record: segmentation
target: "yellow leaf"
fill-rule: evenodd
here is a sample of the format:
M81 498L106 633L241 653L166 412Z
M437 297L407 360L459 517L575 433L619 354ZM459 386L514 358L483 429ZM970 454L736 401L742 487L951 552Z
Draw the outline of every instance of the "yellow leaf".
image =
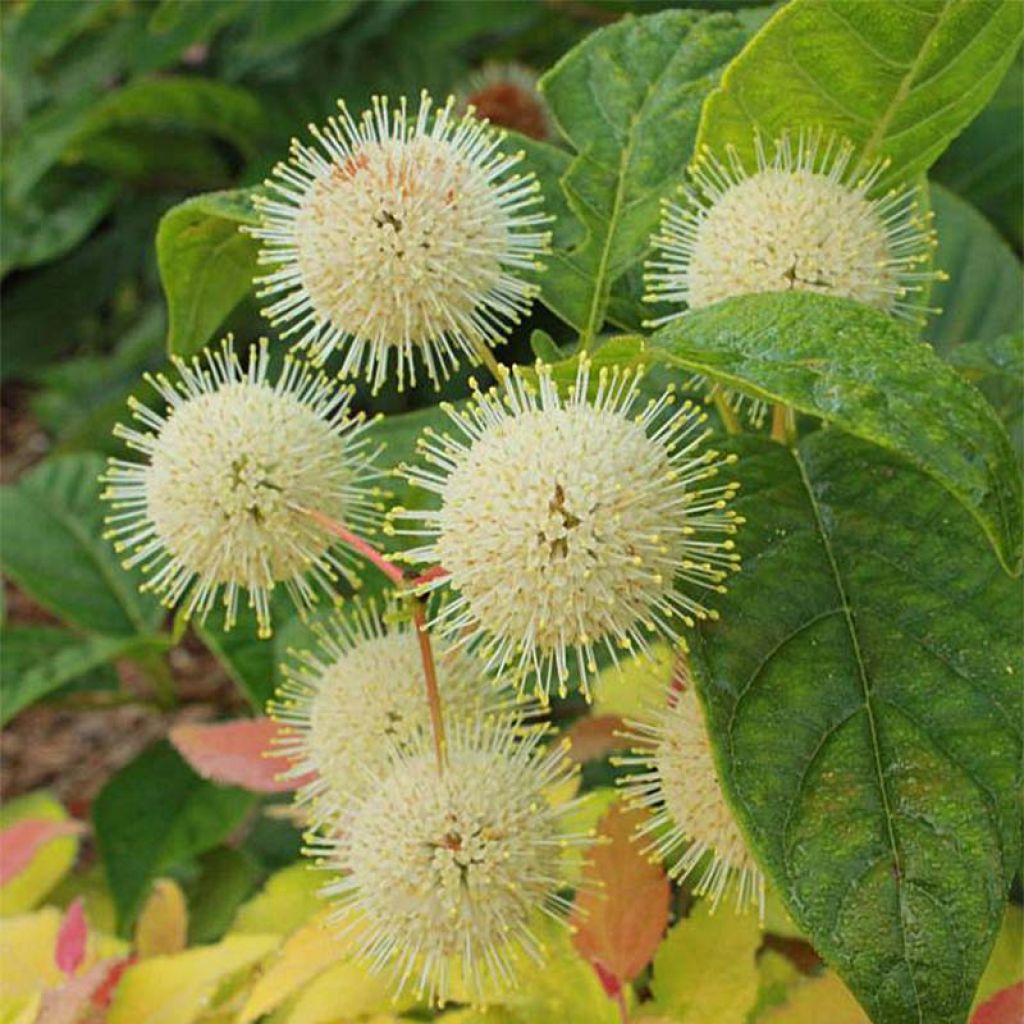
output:
M682 1024L743 1024L757 999L759 980L755 957L762 938L755 914L734 914L728 906L711 915L706 902L700 902L689 916L671 929L654 958L652 986L657 1012L672 1016Z
M0 989L8 999L25 997L59 984L64 978L56 964L55 955L56 940L62 916L56 908L48 907L35 913L0 920Z
M652 644L649 657L641 655L621 659L618 667L613 665L601 671L594 685L593 715L617 715L623 718L636 720L643 717L646 704L657 696L668 684L672 676L672 668L677 652L665 643Z
M1024 948L1024 912L1018 905L1008 904L1001 929L998 935L985 972L981 980L975 1000L975 1007L986 1001L998 992L1024 979L1024 962L1021 955Z
M253 987L239 1016L239 1024L246 1024L273 1010L301 988L329 968L349 959L355 950L351 935L343 939L339 937L340 925L327 922L331 911L324 910L291 934L265 966L261 976Z
M280 871L270 877L262 890L239 909L230 932L234 934L268 934L285 935L296 929L324 908L324 902L316 893L327 881L327 876L306 862L299 862Z
M22 997L10 997L6 994L0 995L0 1024L37 1024L42 1001L42 994L37 992L31 995Z
M107 1019L107 1024L190 1024L209 1011L211 999L221 984L261 959L277 944L274 935L230 936L219 943L168 956L155 956L134 965L126 971L116 991Z
M392 998L392 987L385 974L371 975L366 967L351 961L337 964L329 968L307 986L281 1024L332 1024L339 1021L356 1020L363 1021L367 1015L384 1013L413 1005L414 1000L411 996L396 1005Z
M159 879L154 882L149 896L139 916L135 930L135 947L139 957L144 959L152 956L174 954L184 949L187 942L187 910L184 896L178 884L170 879Z
M820 977L803 981L795 987L785 1003L771 1009L760 1018L759 1024L854 1024L870 1024L869 1019L846 987L834 973L827 972Z
M598 823L620 794L614 789L605 787L591 790L586 794L584 799L563 817L563 829L566 834L576 834L585 833L596 834ZM563 876L568 886L576 886L581 876L588 859L588 848L579 845L567 844L560 853L563 866Z
M67 873L73 865L77 856L79 840L76 836L66 836L54 840L43 847L28 866L0 889L0 915L7 916L23 914L37 906ZM23 819L38 819L50 821L68 821L69 816L62 805L50 793L38 791L10 801L0 811L0 827L8 827Z
M791 918L782 900L774 886L766 883L764 926L765 931L785 938L804 939L804 934Z

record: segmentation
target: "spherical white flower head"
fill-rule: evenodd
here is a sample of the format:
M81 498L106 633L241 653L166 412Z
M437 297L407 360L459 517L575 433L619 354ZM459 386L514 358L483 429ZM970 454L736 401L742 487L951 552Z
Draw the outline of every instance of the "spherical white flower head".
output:
M288 728L275 751L291 763L284 777L298 778L314 774L298 791L297 803L309 806L313 826L324 826L337 817L355 799L366 775L386 770L391 748L410 749L431 726L428 704L424 696L423 666L416 627L398 618L398 606L390 603L383 614L372 604L357 606L347 616L334 616L318 629L319 649L296 652L284 670L286 678L269 710L272 716ZM451 650L435 641L434 652L438 685L447 721L466 720L497 710L503 705L477 661L462 650Z
M424 93L416 116L409 116L404 97L395 110L379 97L357 123L345 108L322 129L310 126L320 149L293 140L291 163L278 165L268 187L272 196L259 202L263 223L249 232L266 243L259 260L278 269L260 279L265 293L281 295L265 312L322 359L338 346L346 349L342 373L358 373L365 364L367 379L380 386L394 357L401 388L406 372L415 384L414 353L420 353L430 378L446 377L461 355L473 356L481 347L494 345L529 310L537 288L520 275L538 268L537 257L548 249L548 234L538 229L547 219L535 210L540 198L535 177L510 173L523 155L502 152L504 137L473 116L453 117L453 101L436 111Z
M755 138L757 170L749 174L733 150L724 164L705 151L690 170L696 186L684 208L670 202L664 208L661 233L652 240L661 257L648 263L648 301L683 302L692 309L741 294L797 290L846 297L916 321L927 312L915 299L935 274L924 270L936 241L927 216L920 215L917 188L894 189L879 197L870 195L888 162L880 162L866 172L851 166L853 147L832 137L823 145L821 132L801 133L795 146L785 134L776 144L770 161L759 138ZM677 312L654 323L662 323L682 314Z
M628 721L629 737L633 742L633 755L613 759L615 763L642 769L624 780L629 802L655 811L640 831L651 838L650 849L662 857L674 859L669 874L684 879L696 873L698 880L695 890L698 895L709 894L715 909L730 886L734 886L737 912L755 903L764 919L764 876L752 857L721 789L702 711L683 659L678 660L676 676L666 693L660 693L660 704L651 702L644 722Z
M560 746L545 750L541 731L524 727L520 716L512 714L493 721L456 722L449 732L446 767L440 772L430 743L423 739L416 749L397 751L392 771L378 774L346 818L343 833L324 840L318 850L327 865L344 873L323 892L339 900L340 915L356 924L365 956L377 967L389 966L399 989L411 987L432 1001L446 1002L464 984L473 999L485 999L488 991L515 983L513 965L520 950L542 966L541 948L530 928L538 910L562 914L570 905L558 891L567 885L562 850L571 845L589 845L593 833L572 834L564 822L580 801L562 797L576 771Z
M288 357L275 383L268 381L269 356L265 341L251 347L248 366L243 367L228 338L219 349L207 350L204 360L174 361L180 379L174 382L162 375L146 378L167 405L162 414L133 399L128 403L141 430L118 425L114 433L145 458L141 463L112 458L103 479L114 512L107 520L117 551L127 552L126 569L140 564L149 577L143 587L161 595L166 606L182 605L185 615L205 617L222 591L226 629L236 621L239 590L247 590L262 636L270 633L270 596L276 584L284 584L301 610L314 603L317 586L331 594L339 575L351 575L329 536L300 510L312 508L363 531L372 530L379 517L375 480L379 477L364 432L365 418L349 414L350 392L338 389L322 374Z
M487 652L489 668L533 679L539 696L546 699L555 684L563 695L572 669L585 693L596 666L593 649L600 643L615 657L617 648L646 650L649 634L679 640L678 627L715 614L704 605L704 594L725 590L723 581L739 564L731 537L739 521L727 506L738 484L704 485L727 460L705 447L707 415L688 401L675 409L672 389L641 407L637 374L602 370L590 399L590 366L583 360L569 398L563 402L547 368L538 367L536 387L517 371L503 390L479 394L464 411L447 410L460 435L425 434L420 447L431 467L405 468L410 480L441 495L440 510L392 510L393 519L417 519L432 542L407 552L409 559L438 564L446 571L427 586L450 586L453 599L439 612L438 627L447 635L468 636Z

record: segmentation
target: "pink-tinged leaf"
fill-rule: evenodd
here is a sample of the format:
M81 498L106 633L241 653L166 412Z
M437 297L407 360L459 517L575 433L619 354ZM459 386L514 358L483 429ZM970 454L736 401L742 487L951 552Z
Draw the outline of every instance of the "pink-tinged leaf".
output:
M232 785L256 792L268 793L291 791L308 781L311 776L285 779L279 778L288 768L289 762L275 752L275 744L282 727L270 718L263 717L211 724L175 726L170 732L170 739L181 754L200 775L214 782Z
M620 734L625 730L624 721L616 715L583 716L573 724L566 734L570 742L569 755L574 762L579 763L602 759L615 750L628 746L628 741L623 739Z
M623 986L637 976L651 959L667 927L671 886L663 869L642 852L642 844L634 841L635 829L645 821L645 812L627 808L618 800L608 810L599 824L598 834L604 841L595 847L584 873L584 883L577 895L571 917L574 928L573 941L577 950L593 965L609 998L618 998Z
M58 968L68 977L73 976L85 957L88 934L88 926L85 918L83 901L80 896L67 909L61 922L56 941L55 958Z
M101 983L92 994L92 1002L98 1009L103 1010L108 1009L121 978L128 968L137 962L138 958L134 953L126 957L116 960L103 962L107 967L104 978Z
M108 959L97 963L77 977L73 977L58 988L48 990L44 994L37 1024L78 1024L83 1018L84 1011L97 1005L97 994L104 985L110 975L119 966L120 960Z
M1024 1019L1024 982L1020 982L998 992L977 1008L971 1020L971 1024L1020 1024Z
M0 886L5 885L29 866L42 848L56 839L81 833L85 826L80 822L72 820L59 821L40 819L23 819L0 831Z

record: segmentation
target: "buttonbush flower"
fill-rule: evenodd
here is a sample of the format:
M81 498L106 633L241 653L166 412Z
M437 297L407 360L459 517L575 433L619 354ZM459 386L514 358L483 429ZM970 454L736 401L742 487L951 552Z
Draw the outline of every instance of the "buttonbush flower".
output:
M530 308L537 287L521 275L535 270L548 242L535 177L511 173L524 154L503 152L504 136L473 116L454 117L452 100L436 111L424 92L417 113L410 115L404 97L395 109L379 96L357 122L345 107L321 129L310 125L317 147L293 140L290 162L279 164L267 184L270 195L259 201L263 224L250 232L265 243L259 261L275 269L260 279L264 294L277 296L265 313L320 360L336 348L344 349L343 373L359 373L365 364L367 379L381 386L393 358L402 388L406 372L415 383L414 352L420 355L432 380L447 376L461 355L473 356L483 346L493 346Z
M700 702L693 689L684 658L677 659L676 676L659 704L650 702L644 721L628 721L628 737L633 743L632 755L613 759L615 763L641 769L624 780L629 801L655 812L639 831L650 838L649 848L663 858L673 859L668 871L673 878L697 877L696 894L708 894L715 909L730 886L734 886L737 911L756 903L763 919L765 878L751 855L721 789Z
M472 72L459 92L459 110L467 110L497 126L514 130L541 141L548 140L553 134L550 114L546 104L538 89L538 76L533 70L519 63L491 61Z
M423 667L415 626L398 618L398 606L391 601L383 615L373 602L354 606L349 614L335 615L317 628L318 648L294 653L284 668L285 679L268 711L288 728L276 751L291 762L286 777L316 776L299 790L296 803L309 805L314 826L336 818L357 794L365 781L386 769L392 747L402 751L414 748L419 736L431 728L428 704L424 696ZM500 699L476 660L460 650L450 650L435 641L434 652L440 694L447 720L470 719L501 707Z
M546 699L555 681L562 694L573 669L583 690L596 667L594 648L600 644L615 658L617 649L645 650L649 634L679 640L679 627L716 614L704 604L706 594L723 591L725 578L739 566L732 538L739 521L727 506L738 485L730 480L710 487L707 482L731 460L706 447L706 414L689 402L674 408L673 389L641 406L637 373L600 370L592 400L589 362L582 360L570 396L563 402L547 367L538 367L536 386L518 369L507 379L505 391L478 392L464 410L447 408L455 433L426 432L419 445L428 466L404 467L409 480L441 496L439 510L392 510L393 521L418 523L410 532L426 534L430 542L405 553L409 560L440 564L447 574L433 577L426 587L449 587L452 597L435 618L442 633L483 647L490 669L503 676L508 668L519 680L532 675L538 694Z
M247 590L262 636L270 633L270 598L276 584L283 584L301 610L311 606L319 589L332 594L340 574L357 583L332 538L299 510L310 507L368 533L379 520L378 472L364 432L365 417L350 414L350 391L338 388L325 375L289 357L274 382L270 382L267 342L250 347L248 363L244 368L229 339L190 363L175 359L178 380L146 376L166 406L160 413L133 399L128 403L139 428L118 425L114 433L142 456L141 462L112 458L103 479L113 512L107 519L108 532L128 569L139 564L149 576L142 588L158 593L169 608L181 604L185 615L204 618L222 593L226 629L236 621L240 590Z
M788 135L781 136L770 160L759 137L755 139L757 170L749 174L733 150L724 164L705 149L691 170L696 188L688 192L686 206L665 203L661 233L652 240L661 255L648 264L649 299L682 302L695 309L739 294L794 290L844 296L909 319L919 319L926 311L916 300L934 274L924 269L936 240L927 215L921 215L918 188L897 188L875 198L870 194L889 162L881 161L865 171L851 164L854 147L831 136L823 145L821 132L800 133L795 145Z
M705 149L690 169L694 184L682 206L670 201L664 203L660 233L651 240L659 255L647 263L647 301L671 302L695 309L741 294L797 290L850 298L913 321L922 321L928 310L922 303L930 280L942 276L926 269L936 242L930 214L921 214L918 188L895 188L880 196L870 195L889 162L881 160L866 170L852 164L854 146L818 132L800 133L795 143L785 134L776 142L770 159L759 137L755 137L756 170L750 174L732 149L724 163ZM767 407L764 402L753 402L750 419L759 424ZM727 391L727 401L736 409L744 404L743 397ZM680 309L649 324L655 327L684 314ZM690 386L707 385L703 376L696 376Z
M312 852L322 855L324 866L342 872L323 892L338 903L338 920L347 922L366 957L375 968L389 967L397 985L442 1003L466 990L475 1001L516 982L514 967L522 951L542 969L543 952L530 926L539 911L561 916L571 904L560 892L566 885L564 849L591 843L592 833L572 833L565 822L580 802L564 795L575 772L562 747L544 748L542 731L523 727L521 716L512 712L499 718L451 723L446 768L440 772L430 742L421 732L408 748L393 748L392 768L373 772L372 784L365 786L338 834L324 838Z

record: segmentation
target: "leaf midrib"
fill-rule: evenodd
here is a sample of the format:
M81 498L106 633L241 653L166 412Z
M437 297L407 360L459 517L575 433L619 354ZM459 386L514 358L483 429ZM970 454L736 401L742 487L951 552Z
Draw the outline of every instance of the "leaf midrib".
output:
M900 913L898 918L903 957L913 991L918 1024L925 1024L925 1018L913 968L907 956L907 938L903 915L903 901L902 890L903 870L893 821L894 817L889 793L886 785L872 699L871 687L853 615L822 513L806 467L799 451L793 448L792 453L814 517L815 525L830 567L857 666L858 675L863 691L864 707L868 723L878 791L882 801L887 835L894 872L894 883L897 891Z

